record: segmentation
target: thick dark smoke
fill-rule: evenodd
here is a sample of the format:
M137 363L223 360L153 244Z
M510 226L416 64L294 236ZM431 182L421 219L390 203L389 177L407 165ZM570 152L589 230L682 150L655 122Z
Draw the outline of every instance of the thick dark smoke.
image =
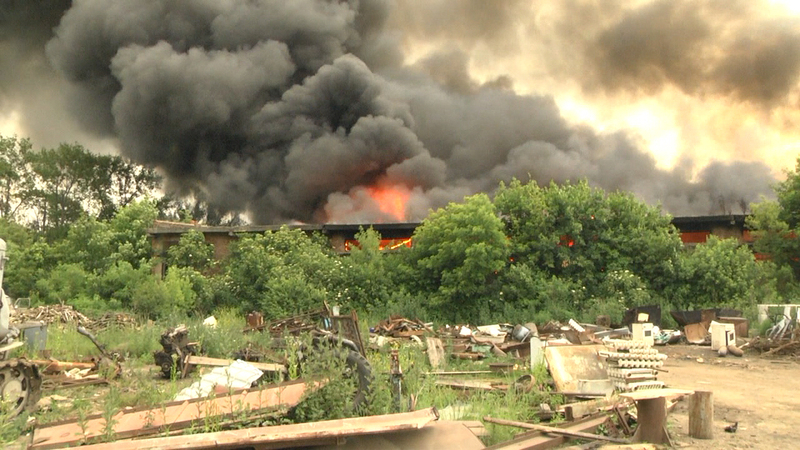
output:
M592 184L607 189L629 190L674 214L737 213L760 194L769 192L770 170L764 163L715 162L690 179L691 167L662 171L637 137L626 131L602 132L565 120L552 96L515 94L509 75L480 83L470 75L470 47L489 46L507 54L522 51L515 37L526 24L520 13L531 5L525 2L370 0L81 0L54 2L50 13L31 38L7 37L15 20L2 22L0 46L26 46L20 53L49 61L69 87L69 106L86 131L118 139L121 152L138 162L157 167L167 175L169 191L199 196L221 211L249 213L253 222L312 221L363 222L398 220L380 209L369 193L370 186L393 186L409 195L405 220L422 220L430 210L476 192L492 190L513 177L547 183L588 178ZM754 24L712 2L697 8L687 1L659 1L634 9L588 7L576 1L573 14L598 24L595 32L580 36L569 35L567 22L556 24L552 39L573 53L553 59L552 72L577 63L588 90L654 92L670 83L691 94L719 93L767 107L785 101L800 72L797 27ZM433 50L413 64L406 64L404 50L410 39L447 39L454 45ZM718 42L716 34L724 23L734 23L739 31ZM9 79L19 72L3 63L0 78ZM18 1L13 8L23 14L30 2ZM738 1L735 7L745 11L750 2Z
M586 35L580 49L585 70L583 82L588 89L638 91L654 92L670 84L691 95L726 95L767 108L787 101L792 90L797 88L800 80L800 19L765 17L761 13L765 3L745 0L720 1L658 0L633 9L619 11L604 15L610 22L596 21L601 27ZM566 23L571 23L568 13L564 19Z

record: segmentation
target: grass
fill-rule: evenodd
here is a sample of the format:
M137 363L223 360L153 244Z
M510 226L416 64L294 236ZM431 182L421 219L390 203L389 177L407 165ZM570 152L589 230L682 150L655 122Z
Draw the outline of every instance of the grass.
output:
M305 363L304 378L328 378L327 386L308 395L291 414L275 419L279 423L310 421L365 415L385 414L429 407L458 412L458 420L478 420L487 415L521 421L534 420L540 404L547 402L554 410L564 399L550 394L546 387L550 375L544 367L537 367L532 374L538 387L524 393L513 390L514 382L521 376L530 372L523 363L521 370L491 376L510 388L491 392L475 392L461 391L437 384L423 347L409 341L368 353L374 378L366 406L358 411L352 407L353 381L336 375L343 373L341 355L316 351ZM268 346L271 340L265 333L243 333L244 318L234 311L227 310L216 313L217 327L203 327L201 318L176 317L166 321L146 324L136 328L110 328L97 333L96 337L108 350L118 352L125 357L123 376L113 381L110 386L91 386L54 391L72 400L67 404L54 403L52 407L34 414L39 423L68 419L81 421L91 414L100 414L107 420L102 440L113 440L114 414L127 407L147 407L157 409L172 399L178 391L200 376L198 371L186 379L164 379L153 363L153 352L160 349L159 336L168 328L183 323L188 326L190 339L199 342L204 355L231 359L235 353L248 345ZM52 325L48 328L47 347L52 357L64 361L77 361L99 354L98 349L72 327ZM509 358L490 357L482 361L447 360L439 370L447 371L470 370L486 370L491 362L519 362ZM398 350L402 373L402 395L398 400L393 393L390 372L390 350ZM3 442L13 441L24 431L25 416L13 421L3 420L0 434ZM513 428L486 424L490 435L484 439L488 445L508 439L518 431ZM204 419L197 422L192 431L201 432L219 428L220 424L216 419ZM18 355L35 357L24 348ZM245 418L250 412L241 410L240 416ZM366 321L360 323L366 336ZM296 360L291 369L299 368ZM52 393L44 391L43 398ZM296 354L289 350L287 357ZM298 370L291 370L296 377Z

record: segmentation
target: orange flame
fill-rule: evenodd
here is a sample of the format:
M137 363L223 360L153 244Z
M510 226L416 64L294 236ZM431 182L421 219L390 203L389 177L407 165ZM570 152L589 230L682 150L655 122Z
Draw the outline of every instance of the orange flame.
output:
M402 185L396 185L392 186L379 184L379 185L368 188L368 191L373 200L377 203L381 211L400 221L406 220L406 205L410 197L410 192L408 188Z

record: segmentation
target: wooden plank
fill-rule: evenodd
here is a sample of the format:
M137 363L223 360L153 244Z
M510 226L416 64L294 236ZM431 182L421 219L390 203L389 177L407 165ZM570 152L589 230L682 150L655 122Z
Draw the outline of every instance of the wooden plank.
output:
M471 371L442 371L424 372L425 375L444 376L470 375L479 374L491 374L495 372L488 370L473 370Z
M562 405L558 407L558 412L565 413L570 409L573 417L574 418L579 418L596 413L602 410L611 409L613 401L609 399L594 399L596 400L581 401Z
M664 388L662 389L649 389L619 394L620 397L636 401L641 400L659 398L669 398L693 394L694 391L682 389Z
M187 357L186 361L188 364L219 367L226 367L232 364L234 360L207 357L191 355ZM244 361L256 368L263 371L273 373L287 373L287 369L285 365L281 364L256 362Z
M442 342L439 338L431 337L426 337L427 353L428 358L432 368L435 370L441 366L445 356L444 348Z
M194 423L208 417L224 418L246 410L257 411L294 406L299 402L306 390L306 384L302 380L288 383L268 386L260 390L250 391L246 390L213 398L188 400L168 403L158 408L120 411L112 417L114 434L118 438L124 438L156 434L166 429L173 430L190 427ZM83 428L76 420L62 422L37 428L34 433L32 449L45 449L72 446L98 439L105 434L106 419L98 415L86 419Z
M480 437L484 436L488 436L489 434L484 425L481 421L475 420L461 420L459 421L450 421L452 422L461 424L468 428L474 435Z
M73 362L53 360L28 360L29 362L39 366L42 372L53 373L67 371L77 368L82 370L85 369L93 369L97 367L97 364L84 362Z
M486 450L544 450L557 447L567 442L569 438L566 436L546 436L542 433L538 431L530 431L517 436L511 440L496 444L485 449ZM576 422L567 427L562 428L566 430L588 432L594 430L608 421L608 416L601 415Z
M434 407L412 412L295 424L265 427L260 427L200 434L155 438L131 441L122 441L84 446L80 450L134 450L138 449L187 450L210 448L220 449L248 447L267 448L285 448L294 447L299 443L306 445L318 445L326 443L333 439L423 428L428 424L438 419L438 414Z
M629 442L627 440L615 438L572 430L522 422L494 418L487 416L483 418L484 421L498 424L512 426L534 430L546 433L560 435L575 438L605 441L624 444Z
M435 384L438 386L444 386L456 389L471 390L492 391L497 389L490 381L478 380L436 380Z

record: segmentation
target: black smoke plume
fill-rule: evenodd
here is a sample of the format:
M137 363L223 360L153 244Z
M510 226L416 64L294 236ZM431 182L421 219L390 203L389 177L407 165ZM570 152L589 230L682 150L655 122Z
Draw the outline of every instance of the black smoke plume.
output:
M53 2L45 21L29 15L26 1L11 2L24 20L3 18L1 46L26 44L21 52L33 59L46 57L65 84L72 115L86 131L118 139L120 152L140 163L157 167L167 175L169 191L198 196L220 211L247 212L253 222L314 221L361 222L400 220L383 211L367 191L372 185L397 186L410 196L404 220L422 220L430 210L473 193L492 190L512 177L546 183L586 178L601 188L628 190L676 215L733 213L768 190L772 177L766 164L754 162L715 162L693 177L688 169L661 170L636 136L626 131L602 132L567 121L550 95L516 95L510 75L482 82L470 77L468 49L480 45L496 46L503 53L523 51L513 39L527 2L368 0L81 0ZM556 72L567 66L580 67L586 90L654 92L670 83L690 93L708 91L767 106L782 102L797 83L800 67L797 26L740 23L714 1L697 8L687 1L660 1L628 9L575 1L564 3L563 23L554 24L553 45L571 52L546 69ZM414 63L407 63L404 51L409 39L451 39L452 47L436 49ZM568 21L581 19L597 25L593 33L574 37ZM10 23L41 22L31 37L16 36ZM721 43L713 37L720 27L731 22L740 30ZM4 64L0 77L5 80L19 72ZM746 11L750 2L736 1L733 7Z

